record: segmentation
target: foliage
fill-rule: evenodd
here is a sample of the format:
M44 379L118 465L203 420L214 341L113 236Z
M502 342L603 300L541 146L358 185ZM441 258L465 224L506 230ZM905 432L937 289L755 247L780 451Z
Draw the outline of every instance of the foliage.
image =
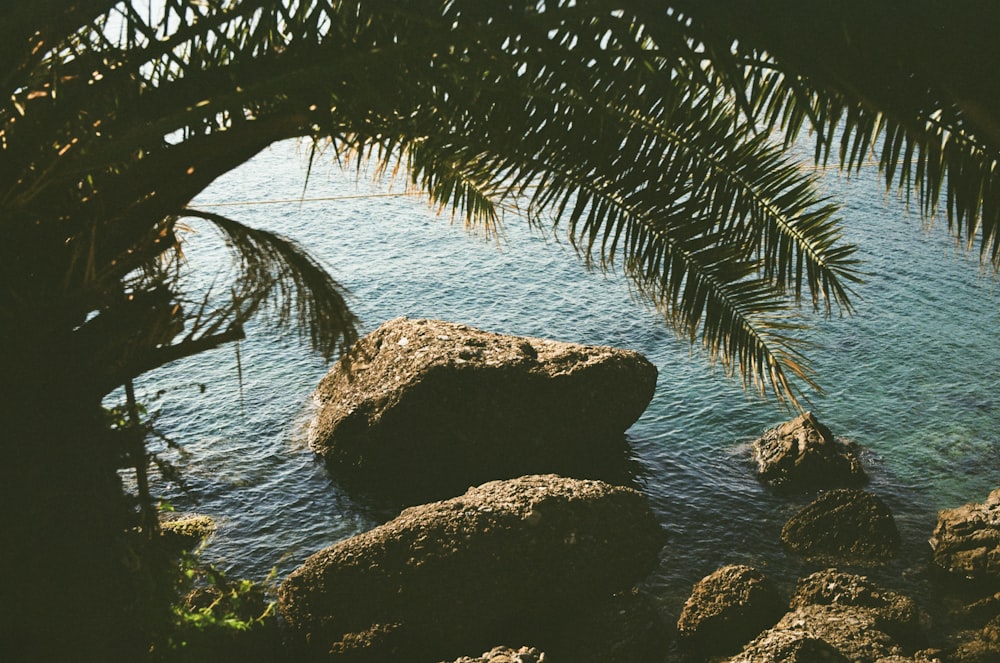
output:
M24 29L26 50L8 64L11 98L0 110L6 159L0 173L1 223L14 230L19 256L4 256L4 284L18 296L0 319L29 363L40 338L74 349L71 362L57 368L83 394L99 395L160 364L242 337L244 322L257 313L303 330L318 350L330 354L353 339L353 321L337 285L318 264L291 241L185 205L206 185L277 139L302 135L329 142L337 159L373 160L381 169L404 168L410 183L472 224L498 225L506 209L521 208L533 221L563 227L583 257L593 266L621 268L679 332L757 387L794 400L799 380L812 385L792 318L803 295L819 310L850 310L846 283L855 278L853 248L840 242L832 207L814 185L746 116L728 73L700 54L705 37L688 16L675 12L644 14L640 5L613 11L604 2L484 5L470 0L385 2L163 1L141 11L134 4L96 1L55 12L72 28L50 35ZM181 219L213 224L232 248L239 270L213 293L192 297L185 293ZM24 279L28 260L35 278Z
M183 553L175 570L179 577L177 584L178 596L172 606L172 619L167 631L153 647L151 660L182 661L273 660L281 645L274 610L275 602L270 596L270 587L276 579L276 568L262 584L243 579L232 579L214 565L203 562L196 553Z

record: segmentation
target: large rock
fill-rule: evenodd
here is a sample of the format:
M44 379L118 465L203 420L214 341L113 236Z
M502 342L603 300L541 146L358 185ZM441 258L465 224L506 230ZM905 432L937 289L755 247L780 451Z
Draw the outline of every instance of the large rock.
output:
M760 480L778 491L787 492L811 491L824 488L856 486L865 484L867 477L855 452L854 446L835 440L829 429L818 421L811 412L807 412L796 418L767 431L751 445L757 468L757 475Z
M887 634L904 646L913 649L926 645L925 627L929 619L912 598L881 587L864 576L841 572L835 569L827 569L800 579L790 603L792 609L813 605L831 605L848 606L867 613L873 618L877 629Z
M972 503L953 509L946 509L939 512L938 521L930 541L935 563L946 570L961 577L992 587L1000 585L1000 488L992 492L983 504Z
M889 635L877 629L877 620L867 611L841 605L807 605L788 612L775 626L761 634L739 654L730 659L727 663L806 663L825 661L848 663L874 663L880 659L904 654L903 649Z
M845 563L863 566L878 566L895 554L900 542L900 536L891 512L882 500L874 494L854 489L838 489L826 492L789 519L781 531L781 539L793 551L811 561L830 564Z
M457 498L407 509L393 521L316 553L286 579L279 589L279 608L299 641L314 653L336 652L342 660L415 662L449 660L470 652L485 651L499 643L529 643L555 655L550 645L578 625L580 612L611 600L614 593L629 588L656 566L664 536L641 493L601 482L544 475L487 483Z
M376 480L380 486L431 497L449 496L485 481L548 472L619 482L626 450L623 433L642 413L654 394L658 369L637 352L491 333L449 322L401 318L389 321L363 339L323 378L314 395L318 410L309 430L309 445L346 478Z
M697 583L682 610L677 626L678 632L685 644L705 654L728 654L736 651L765 629L775 624L787 608L786 602L774 586L762 573L748 566L733 565L720 568Z
M791 610L774 626L749 643L740 654L730 659L727 663L809 663L825 661L843 663L893 663L920 660L937 660L932 658L909 658L906 654L923 644L923 623L925 618L911 599L881 587L864 577L827 569L800 580L790 604Z

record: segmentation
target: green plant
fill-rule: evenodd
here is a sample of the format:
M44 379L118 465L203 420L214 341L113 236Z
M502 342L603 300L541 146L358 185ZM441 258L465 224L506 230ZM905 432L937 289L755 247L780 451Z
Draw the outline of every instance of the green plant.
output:
M175 593L169 622L164 631L155 637L150 653L153 661L228 661L262 660L276 654L280 646L273 593L277 575L276 567L262 582L231 578L215 565L203 561L198 552L183 552L173 567Z

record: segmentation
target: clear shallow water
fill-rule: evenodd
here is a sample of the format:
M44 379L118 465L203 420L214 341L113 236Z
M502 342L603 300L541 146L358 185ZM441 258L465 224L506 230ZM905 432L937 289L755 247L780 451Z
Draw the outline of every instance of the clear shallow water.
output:
M693 583L724 563L753 563L786 585L810 569L782 550L778 535L786 520L810 498L774 498L755 482L748 459L746 442L793 414L747 394L673 336L654 312L632 298L623 278L587 272L566 243L544 238L509 217L502 248L437 215L417 197L368 197L379 189L323 164L314 167L305 197L340 197L334 201L210 208L252 226L275 230L305 244L352 293L352 305L366 333L394 316L442 318L494 331L632 348L644 353L661 371L654 401L628 433L653 507L670 536L659 569L647 583L667 614L676 616ZM1000 315L1000 293L992 276L986 276L938 230L927 233L869 174L853 181L827 177L827 188L848 202L843 212L848 238L860 245L869 281L858 288L857 313L848 319L815 320L820 347L810 353L826 394L812 398L812 410L834 433L862 444L871 486L893 509L905 543L898 562L875 574L891 585L925 596L934 593L926 579L927 539L939 509L981 500L1000 483L999 346L992 336ZM238 384L236 351L232 346L184 360L144 377L138 392L160 416L158 428L182 445L186 453L164 452L182 470L190 492L162 482L156 488L178 508L210 514L220 524L204 555L236 574L261 579L275 566L282 578L313 552L392 517L384 508L342 491L304 444L302 433L311 392L329 367L295 336L279 336L258 325L240 346L244 384ZM217 182L200 199L201 203L299 199L305 180L305 160L291 143L279 145ZM185 248L193 265L211 268L226 261L223 246L205 226Z

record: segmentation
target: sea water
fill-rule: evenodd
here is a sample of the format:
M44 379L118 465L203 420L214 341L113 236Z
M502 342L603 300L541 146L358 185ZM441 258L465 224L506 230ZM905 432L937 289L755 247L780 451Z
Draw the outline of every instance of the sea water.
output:
M743 389L672 332L656 312L634 297L621 273L588 272L563 235L531 229L523 219L508 214L500 242L441 214L400 185L390 188L320 155L307 178L307 158L296 143L281 143L214 183L192 205L288 236L307 248L347 288L363 334L395 316L439 318L499 332L629 348L645 354L660 370L654 401L627 434L641 471L638 480L669 537L658 568L645 585L667 614L676 616L693 583L725 563L751 563L786 586L813 569L782 548L778 534L785 521L814 496L775 497L755 481L749 458L748 441L796 414ZM941 227L928 229L894 196L885 194L875 171L864 170L850 180L836 174L823 177L823 188L845 203L842 212L846 240L858 244L867 282L856 287L854 316L825 318L805 310L817 347L808 352L824 394L811 394L809 408L837 435L859 443L874 492L893 510L905 544L896 562L876 573L885 583L921 595L928 594L928 540L939 509L982 500L1000 484L999 345L993 335L1000 313L997 278L958 248ZM156 415L156 428L177 443L181 453L154 441L150 447L180 470L185 486L159 479L154 489L179 509L207 513L219 524L203 556L236 575L262 580L275 567L279 580L312 553L392 518L393 508L341 489L303 442L312 391L329 367L300 337L258 323L247 326L247 340L163 367L140 380L139 395ZM193 274L191 290L196 299L230 260L223 243L207 223L191 220L184 250ZM221 276L215 287L229 289Z

